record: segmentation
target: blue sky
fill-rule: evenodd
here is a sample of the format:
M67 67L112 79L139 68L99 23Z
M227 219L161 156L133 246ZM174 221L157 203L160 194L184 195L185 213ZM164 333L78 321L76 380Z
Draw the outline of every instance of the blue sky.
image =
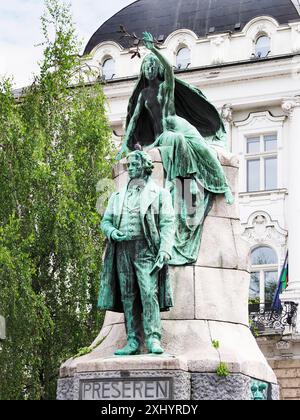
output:
M37 72L37 63L41 56L41 48L36 47L42 40L40 28L40 18L44 9L44 0L0 0L0 78L5 75L14 77L15 87L19 87L29 84L32 79L32 75ZM79 38L84 46L95 31L104 21L121 9L129 4L133 3L134 0L70 0L67 2L71 3L74 20Z

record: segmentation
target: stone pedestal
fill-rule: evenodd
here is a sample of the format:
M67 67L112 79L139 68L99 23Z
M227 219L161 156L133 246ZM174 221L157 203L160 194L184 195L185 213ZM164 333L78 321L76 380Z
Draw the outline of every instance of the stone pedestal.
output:
M196 400L213 399L244 400L255 399L255 389L258 389L257 383L263 382L261 398L278 399L278 389L276 377L266 361L249 329L248 322L248 295L250 278L248 262L248 246L241 237L237 195L238 189L238 160L232 155L216 147L216 151L237 200L233 206L227 206L223 196L217 196L212 209L205 222L201 248L197 262L193 265L170 268L175 301L175 306L170 312L162 314L163 339L162 344L166 353L160 356L144 354L138 356L120 357L113 355L115 350L125 345L126 339L123 315L107 312L102 330L91 347L91 353L76 359L69 360L61 367L57 395L58 399L102 399L106 400L131 399L153 399ZM157 183L163 184L163 170L158 150L153 150L151 154L155 164L154 177ZM122 161L114 171L118 188L123 186L128 179Z

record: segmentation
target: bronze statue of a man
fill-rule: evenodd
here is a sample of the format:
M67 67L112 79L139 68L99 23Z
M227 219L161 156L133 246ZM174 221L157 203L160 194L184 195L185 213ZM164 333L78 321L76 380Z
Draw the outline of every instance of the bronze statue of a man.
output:
M140 353L141 333L143 328L147 348L150 353L159 354L164 353L161 344L161 324L160 311L169 310L173 305L172 293L168 274L167 265L171 257L175 231L175 218L171 195L168 191L158 186L151 178L154 166L149 155L141 151L134 151L127 156L128 175L130 179L126 188L112 195L101 224L101 229L109 240L102 273L98 306L102 309L118 312L124 312L127 335L127 345L123 348L116 351L115 355L132 355Z

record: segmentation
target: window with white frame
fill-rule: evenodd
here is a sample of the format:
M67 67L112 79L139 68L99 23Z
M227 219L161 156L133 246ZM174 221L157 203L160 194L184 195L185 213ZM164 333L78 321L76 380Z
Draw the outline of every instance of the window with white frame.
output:
M245 156L246 160L247 188L247 192L251 192L269 190L274 190L278 188L278 167L277 144L277 132L268 134L249 136L246 137L246 152Z
M191 63L191 53L188 47L183 47L177 52L176 59L176 67L179 69L187 69Z
M105 80L112 80L115 75L115 61L110 57L108 58L106 58L102 65L102 74Z
M263 305L272 304L276 291L278 283L278 260L276 252L271 247L265 246L261 246L254 249L251 254L251 277L249 297L249 302Z

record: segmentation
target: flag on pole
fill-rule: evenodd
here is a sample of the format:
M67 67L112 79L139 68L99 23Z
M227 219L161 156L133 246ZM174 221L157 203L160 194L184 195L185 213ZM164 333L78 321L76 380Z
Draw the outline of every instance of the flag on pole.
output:
M283 308L282 307L280 300L280 295L288 286L288 252L287 252L284 264L282 268L277 289L273 300L272 306L272 310L275 311L279 311Z

